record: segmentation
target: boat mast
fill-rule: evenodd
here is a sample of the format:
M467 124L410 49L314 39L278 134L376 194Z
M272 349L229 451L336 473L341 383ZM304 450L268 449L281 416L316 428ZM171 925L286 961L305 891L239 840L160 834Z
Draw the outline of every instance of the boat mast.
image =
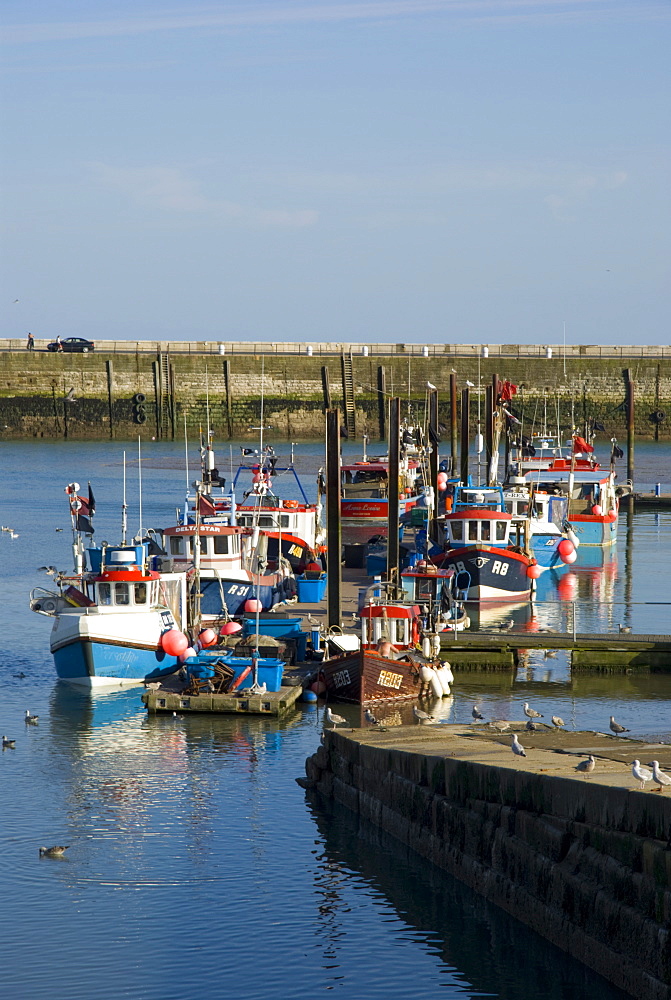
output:
M142 498L142 477L141 454L141 439L138 434L138 471L139 493L139 537L141 540L143 530L142 523L143 519Z
M127 514L126 491L126 453L124 449L123 456L123 493L122 504L121 527L121 544L125 546L126 544L127 530Z

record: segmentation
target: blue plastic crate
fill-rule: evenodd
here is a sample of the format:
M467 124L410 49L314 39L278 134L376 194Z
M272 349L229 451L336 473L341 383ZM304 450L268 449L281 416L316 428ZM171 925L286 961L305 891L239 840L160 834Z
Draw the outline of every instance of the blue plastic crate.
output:
M327 581L327 573L322 573L318 578L310 579L303 575L296 576L298 603L319 603L324 597L326 591Z

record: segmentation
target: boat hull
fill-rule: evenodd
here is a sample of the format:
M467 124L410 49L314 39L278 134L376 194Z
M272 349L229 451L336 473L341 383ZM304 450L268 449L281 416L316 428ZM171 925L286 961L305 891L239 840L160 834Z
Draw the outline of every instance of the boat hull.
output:
M603 515L599 516L590 514L580 515L572 514L571 519L571 526L579 540L581 546L607 546L615 544L617 537L618 520L616 515Z
M57 675L61 680L89 688L125 686L132 686L173 673L177 665L174 658L156 650L123 644L119 645L88 639L79 639L62 646L53 652L54 661Z
M531 594L531 582L526 573L531 561L526 555L510 550L491 547L470 546L465 548L447 550L440 564L441 569L454 570L456 577L456 588L460 599L478 602L494 602L517 601Z
M319 673L324 679L330 697L339 701L362 704L414 699L419 696L420 688L419 671L415 665L405 660L392 660L382 656L374 650L362 649L324 662Z
M291 599L296 593L295 580L291 577L283 577L279 573L259 578L257 582L249 573L247 576L238 575L235 579L201 577L201 614L205 620L219 618L227 615L234 616L243 614L245 602L251 599L258 599L261 603L263 612L271 610L279 604Z
M388 526L388 499L384 498L358 499L341 498L341 518L344 526L348 523L356 525L363 524L384 527L385 533ZM399 500L399 516L405 514L417 504L419 496Z

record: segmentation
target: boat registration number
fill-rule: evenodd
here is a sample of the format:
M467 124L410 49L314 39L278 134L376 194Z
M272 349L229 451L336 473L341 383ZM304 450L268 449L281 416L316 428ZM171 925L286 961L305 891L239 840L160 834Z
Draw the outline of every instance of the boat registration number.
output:
M380 686L388 687L398 689L400 689L402 683L403 675L384 670L380 672L377 683Z
M341 670L333 674L333 683L336 688L342 687L350 684L351 682L350 676L348 670Z

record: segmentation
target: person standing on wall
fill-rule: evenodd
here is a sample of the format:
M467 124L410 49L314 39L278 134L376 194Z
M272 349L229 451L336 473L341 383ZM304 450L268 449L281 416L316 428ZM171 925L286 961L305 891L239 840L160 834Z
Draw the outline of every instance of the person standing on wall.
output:
M63 352L63 347L60 335L57 335L56 341L57 345L57 352Z
M27 343L26 347L28 351L34 351L34 339L33 335L30 331L27 336Z

